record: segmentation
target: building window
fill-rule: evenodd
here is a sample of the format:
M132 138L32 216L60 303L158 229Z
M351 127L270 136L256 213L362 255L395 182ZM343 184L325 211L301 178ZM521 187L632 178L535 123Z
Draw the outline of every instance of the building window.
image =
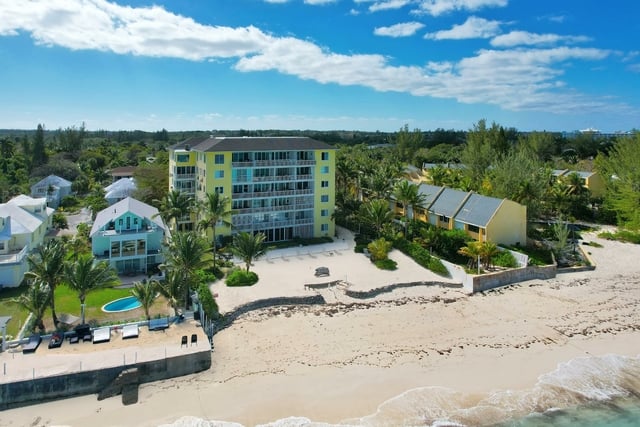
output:
M467 228L468 231L471 232L475 233L479 233L479 227L474 225L468 225Z
M329 160L329 153L327 152L322 152L321 157L322 160L324 161Z
M5 244L3 240L1 243L0 241L0 251L4 251L5 249Z
M329 186L329 182L327 181L322 181L321 183L321 187L324 188L328 188Z
M328 224L321 224L321 230L322 232L326 232L330 229L329 228Z
M215 157L215 164L224 164L224 155L222 154L216 154Z
M214 190L215 192L219 194L223 194L223 192L224 188L220 186L219 187L215 187Z
M321 173L325 174L329 173L329 167L327 166L322 166L321 169Z
M439 218L439 220L440 222L449 223L449 217L448 217L444 215L440 215Z
M176 155L176 161L179 162L188 162L189 160L189 155L187 154L180 154Z
M323 203L329 202L329 195L321 195L321 202L325 202Z
M322 217L326 217L330 214L329 213L328 209L322 209L321 211L321 215Z
M217 170L214 172L214 176L217 180L218 179L224 178L224 170Z

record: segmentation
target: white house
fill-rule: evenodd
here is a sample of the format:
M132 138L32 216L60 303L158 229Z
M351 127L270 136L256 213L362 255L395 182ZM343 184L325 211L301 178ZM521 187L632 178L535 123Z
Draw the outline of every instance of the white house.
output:
M34 198L24 195L19 195L4 204L0 204L0 285L8 287L15 287L20 285L28 268L27 255L42 244L45 236L52 225L52 216L54 209L47 207L47 198Z
M105 198L110 206L117 202L133 195L133 192L137 189L134 178L123 178L114 182L105 188Z
M117 270L118 274L125 274L146 273L153 269L163 262L162 250L165 242L165 237L169 237L169 231L160 217L156 208L134 199L128 197L101 211L97 215L90 232L93 254L97 259L106 260Z
M37 198L46 198L47 202L47 206L54 208L54 209L58 207L60 202L63 198L71 193L71 189L72 183L69 181L55 175L49 175L31 187L31 196Z

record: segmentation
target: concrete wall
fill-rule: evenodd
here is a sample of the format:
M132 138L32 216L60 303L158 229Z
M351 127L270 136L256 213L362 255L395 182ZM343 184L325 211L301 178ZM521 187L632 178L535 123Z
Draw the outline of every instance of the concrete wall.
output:
M0 384L0 410L40 403L47 401L82 395L98 393L108 386L123 370L137 368L139 373L139 382L143 383L161 380L191 374L211 368L211 352L208 348L205 350L187 354L145 362L114 367L109 367L97 370L72 372L66 374Z

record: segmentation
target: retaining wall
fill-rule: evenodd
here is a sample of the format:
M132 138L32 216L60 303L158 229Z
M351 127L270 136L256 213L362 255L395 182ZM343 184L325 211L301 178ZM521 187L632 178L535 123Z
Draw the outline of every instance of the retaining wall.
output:
M160 359L145 362L86 371L71 372L64 374L0 384L0 410L40 403L47 401L89 394L97 394L110 385L123 370L137 368L139 375L139 383L146 383L191 374L209 369L211 365L211 352L208 347L206 350Z

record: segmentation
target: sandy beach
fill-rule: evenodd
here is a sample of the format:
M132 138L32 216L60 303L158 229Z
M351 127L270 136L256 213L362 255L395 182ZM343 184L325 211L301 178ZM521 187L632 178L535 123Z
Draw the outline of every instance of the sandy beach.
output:
M391 253L399 268L393 272L378 271L362 254L354 254L346 237L332 246L312 249L299 248L261 260L251 268L259 274L260 282L251 288L227 288L217 283L212 287L224 312L254 299L284 296L324 295L327 305L278 307L248 313L214 336L213 368L203 373L140 386L139 403L124 407L118 397L99 401L93 395L0 412L0 426L106 426L211 425L201 420L219 420L253 426L295 416L318 422L369 425L395 425L406 415L405 425L415 421L416 416L425 423L435 420L448 406L473 407L476 413L460 412L462 423L499 422L515 411L498 410L518 400L521 411L544 405L544 399L559 399L540 392L541 384L556 381L560 376L548 376L562 363L612 354L637 358L640 353L640 246L600 240L588 233L583 239L602 243L602 248L584 246L598 267L594 271L562 274L549 281L530 281L470 296L397 252ZM317 290L304 290L304 284L343 280L351 290L366 290L394 283L439 281L443 284L399 289L368 299L349 299L340 287ZM320 265L331 269L330 278L316 278L312 272ZM536 395L532 408L522 402ZM484 404L498 400L501 404Z

